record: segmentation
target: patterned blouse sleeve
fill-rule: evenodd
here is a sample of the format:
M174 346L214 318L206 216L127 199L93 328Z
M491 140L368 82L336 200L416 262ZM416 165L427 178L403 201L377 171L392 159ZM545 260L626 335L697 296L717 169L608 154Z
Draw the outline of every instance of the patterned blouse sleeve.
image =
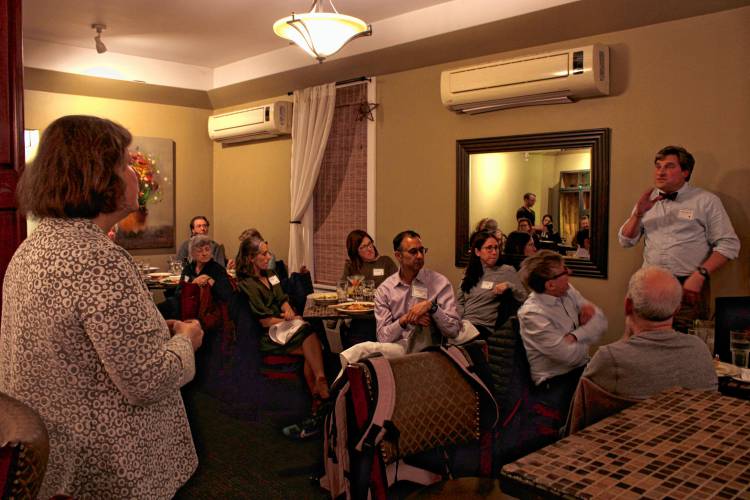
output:
M183 385L191 380L196 372L191 342L181 335L171 337L166 323L158 311L134 264L125 254L114 254L111 261L92 264L92 275L96 278L79 281L79 293L76 301L83 329L97 353L108 375L128 402L133 405L145 405L160 401L174 394Z

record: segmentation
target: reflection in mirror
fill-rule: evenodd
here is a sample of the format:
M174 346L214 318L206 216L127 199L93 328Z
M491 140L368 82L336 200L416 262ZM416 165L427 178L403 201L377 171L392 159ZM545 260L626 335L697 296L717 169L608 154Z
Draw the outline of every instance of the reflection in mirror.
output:
M517 228L517 211L522 204L524 193L534 193L535 202L531 210L535 211L535 225L542 241L557 241L556 235L560 236L563 252L575 253L575 236L581 225L582 216L590 216L590 176L591 154L590 148L574 149L561 149L557 149L517 152L484 153L470 155L469 190L469 232L482 219L486 217L495 219L503 233L508 234ZM552 218L551 232L542 219L547 213Z
M499 227L506 235L517 229L517 212L524 204L524 193L534 193L535 199L532 207L538 246L555 250L566 256L566 263L574 275L606 278L609 163L609 129L578 131L457 141L457 188L456 265L465 265L467 258L468 236L480 220L488 217L496 220ZM552 220L551 224L543 217L548 214ZM588 229L590 233L578 233L582 229ZM583 234L589 234L589 239L584 241Z

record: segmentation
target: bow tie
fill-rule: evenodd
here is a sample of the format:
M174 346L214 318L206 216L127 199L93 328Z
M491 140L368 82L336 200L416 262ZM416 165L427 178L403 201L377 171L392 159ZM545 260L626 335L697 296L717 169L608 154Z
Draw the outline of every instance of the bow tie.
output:
M675 201L677 197L678 193L678 192L667 193L659 191L659 196L664 200L668 200Z

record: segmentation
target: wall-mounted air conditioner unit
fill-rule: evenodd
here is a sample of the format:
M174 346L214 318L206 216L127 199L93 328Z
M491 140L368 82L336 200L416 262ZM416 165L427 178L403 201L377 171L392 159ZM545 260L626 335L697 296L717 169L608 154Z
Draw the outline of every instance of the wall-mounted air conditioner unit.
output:
M515 107L545 104L570 103L580 98L609 95L609 47L597 44L584 47L566 49L445 71L441 75L441 97L444 105L457 113L473 114Z
M209 117L208 124L208 131L210 138L217 142L226 143L240 142L272 138L281 135L291 133L293 103L288 101L279 101L273 103L249 109L235 111Z

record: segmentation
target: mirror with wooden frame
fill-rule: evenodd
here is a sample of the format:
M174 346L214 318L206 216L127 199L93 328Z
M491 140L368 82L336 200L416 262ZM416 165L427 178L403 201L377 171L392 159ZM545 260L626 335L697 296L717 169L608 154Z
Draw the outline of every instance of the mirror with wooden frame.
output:
M610 172L610 129L595 129L461 140L457 141L457 161L455 252L456 265L463 268L468 262L469 236L479 220L488 217L495 219L504 234L517 230L516 210L524 204L524 194L535 193L536 201L532 209L535 213L535 226L540 229L543 216L549 214L552 219L553 233L559 233L559 243L552 245L543 239L541 247L554 249L565 256L566 265L574 276L607 279L609 186ZM583 234L578 232L589 224L590 246L588 253L578 249L577 235L581 241Z

